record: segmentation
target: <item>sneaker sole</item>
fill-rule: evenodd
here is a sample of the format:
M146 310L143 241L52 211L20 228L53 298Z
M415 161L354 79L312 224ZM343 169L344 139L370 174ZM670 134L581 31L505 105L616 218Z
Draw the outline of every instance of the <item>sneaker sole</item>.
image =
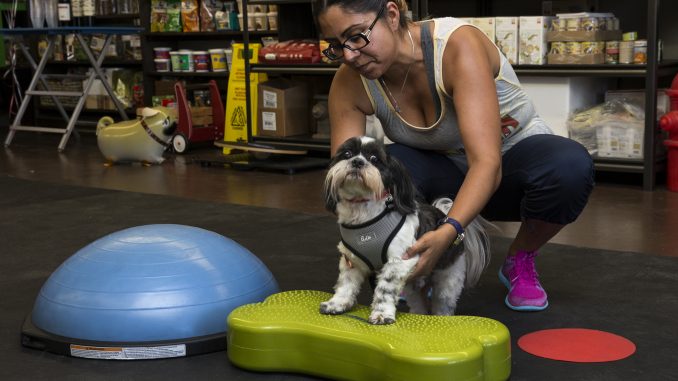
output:
M510 282L503 274L501 266L498 272L499 279L510 291Z
M541 306L515 306L510 303L508 299L508 294L505 299L505 305L511 309L517 311L541 311L546 309L549 305L548 300L547 300L545 305ZM503 274L500 267L498 274L500 280L510 291L510 282Z

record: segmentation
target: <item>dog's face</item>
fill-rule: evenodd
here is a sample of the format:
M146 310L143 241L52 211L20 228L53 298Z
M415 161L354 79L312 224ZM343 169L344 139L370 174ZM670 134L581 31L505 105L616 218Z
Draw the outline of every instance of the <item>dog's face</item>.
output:
M155 107L153 108L145 107L141 113L142 118L144 119L151 130L161 138L168 138L173 135L177 127L177 124L173 112L169 112L167 108L163 107Z
M331 160L329 170L324 183L324 188L326 207L329 211L335 212L337 204L342 202L373 201L385 199L389 194L394 202L396 209L403 214L409 214L415 210L414 189L410 178L402 164L386 153L383 144L370 137L355 137L349 139L338 149L337 153Z

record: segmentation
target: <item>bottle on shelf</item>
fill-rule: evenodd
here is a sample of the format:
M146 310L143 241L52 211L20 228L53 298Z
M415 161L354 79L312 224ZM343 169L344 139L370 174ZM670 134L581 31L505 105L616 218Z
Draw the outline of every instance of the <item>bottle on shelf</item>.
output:
M57 0L43 0L42 5L44 8L45 16L45 20L49 28L55 28L59 25L58 18L58 13Z
M118 0L116 1L117 13L120 14L129 14L133 13L131 9L132 5L131 0Z
M74 26L78 26L82 25L82 0L71 0L71 11L72 25Z
M71 0L58 0L58 18L60 26L71 26L72 21L71 4Z
M103 16L116 14L117 13L116 6L116 1L114 0L98 0L96 4L96 13L99 15L103 15Z
M84 25L91 26L93 25L93 18L95 14L95 4L94 0L82 0L82 13L83 17Z

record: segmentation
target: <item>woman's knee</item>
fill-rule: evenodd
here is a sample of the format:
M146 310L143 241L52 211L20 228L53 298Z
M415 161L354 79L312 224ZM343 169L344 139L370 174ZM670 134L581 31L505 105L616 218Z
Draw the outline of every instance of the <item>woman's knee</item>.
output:
M557 150L552 153L546 164L547 168L535 185L532 192L528 191L527 201L531 205L526 208L535 212L535 216L529 216L549 222L560 224L567 224L573 222L583 210L593 189L594 181L594 163L586 149L578 143L568 139L563 138L559 145ZM528 201L532 199L532 204Z
M585 194L587 198L593 187L594 181L594 163L592 158L585 148L581 144L569 139L565 139L563 144L558 150L553 160L554 164L555 177L559 182L559 187L564 194Z

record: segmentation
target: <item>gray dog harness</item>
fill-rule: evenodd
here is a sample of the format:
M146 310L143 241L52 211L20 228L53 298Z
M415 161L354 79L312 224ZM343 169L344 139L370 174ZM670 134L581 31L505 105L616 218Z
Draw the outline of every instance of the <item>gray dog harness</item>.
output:
M371 220L359 225L352 225L340 224L340 232L343 244L354 254L367 264L372 271L376 271L382 268L387 259L387 251L392 240L402 227L407 217L388 206L380 215Z

